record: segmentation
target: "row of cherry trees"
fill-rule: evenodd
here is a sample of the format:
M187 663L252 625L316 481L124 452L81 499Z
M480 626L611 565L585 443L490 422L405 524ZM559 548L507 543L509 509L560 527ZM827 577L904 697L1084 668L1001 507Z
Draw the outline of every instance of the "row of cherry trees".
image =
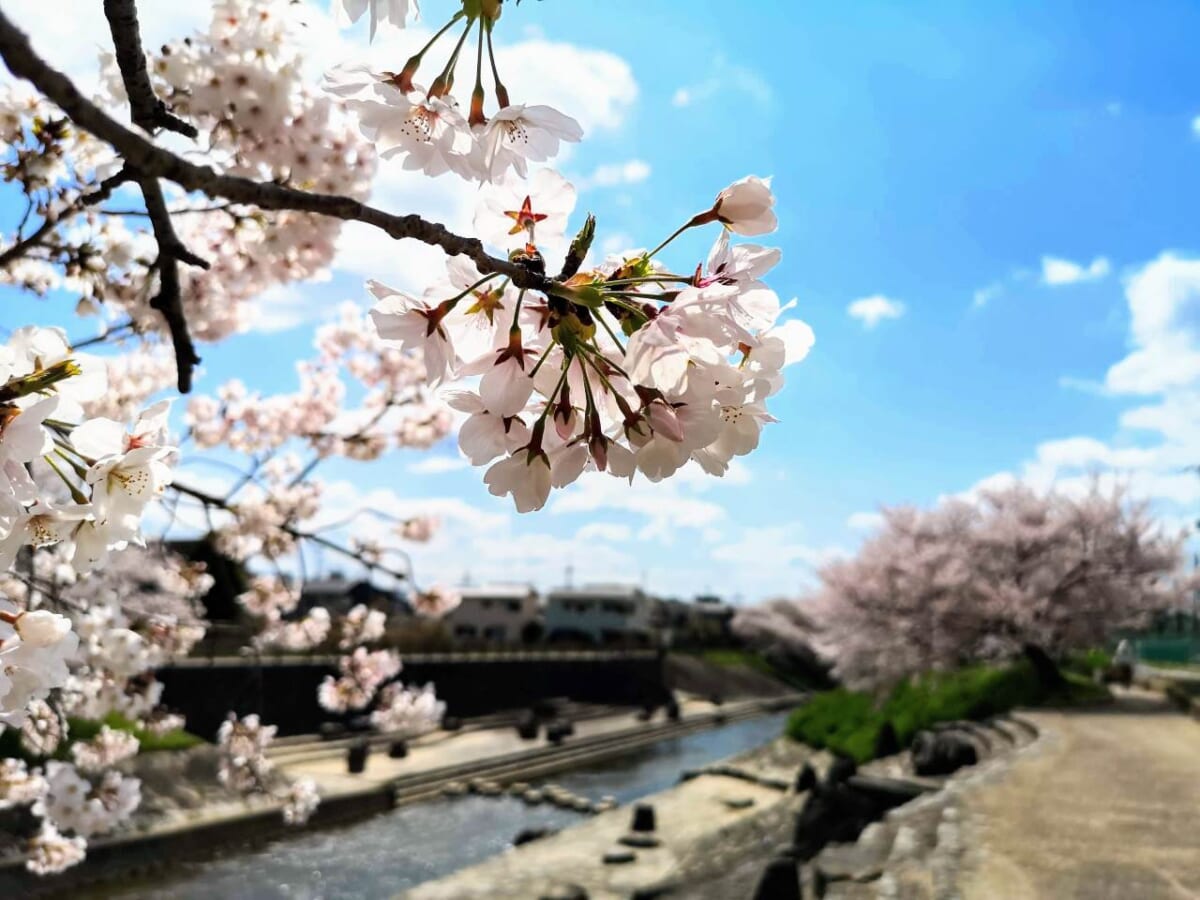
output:
M0 10L0 54L14 77L0 85L1 172L19 218L0 250L0 283L29 295L68 298L93 331L83 338L36 324L14 330L0 351L0 728L17 730L24 756L0 761L0 807L28 807L38 825L28 842L28 868L45 875L83 860L88 839L120 829L139 806L140 784L121 763L139 751L137 738L109 727L50 760L68 738L68 718L99 719L116 712L154 733L184 725L163 706L154 668L188 653L206 629L196 604L213 579L168 550L161 539L185 522L255 574L240 603L259 628L252 645L297 651L334 643L343 656L317 698L331 713L367 712L380 730L419 733L437 724L444 710L432 688L404 685L399 656L377 646L385 628L383 614L359 606L337 621L321 607L297 614L307 556L316 547L399 579L411 579L404 543L429 539L438 525L433 518L359 509L385 523L372 541L344 543L316 524L326 503L317 469L328 459L374 460L396 450L429 447L458 429L458 443L492 493L529 512L588 470L658 481L693 461L717 476L756 447L784 366L805 356L813 337L764 282L780 252L731 238L769 233L776 225L770 181L750 176L724 189L651 250L631 250L597 261L590 252L598 225L590 215L570 226L577 192L545 163L583 135L577 121L559 110L511 99L493 53L502 0L431 0L427 13L446 16L425 46L394 72L347 61L316 83L304 67L302 32L327 26L304 5L283 0L215 0L210 28L145 52L133 0L103 0L113 48L101 58L100 92L89 97L32 48L19 26ZM268 396L234 379L172 407L170 393L190 393L202 347L251 327L264 291L318 276L334 262L336 239L345 220L445 250L446 262L419 297L371 280L369 314L353 303L316 331L313 357L296 363L296 390ZM457 235L409 210L385 211L366 204L378 165L481 183L473 236ZM236 792L276 794L289 823L307 821L319 799L311 782L280 787L265 753L275 729L255 716L230 717L219 733L220 780ZM369 12L371 38L381 21L403 28L413 11L406 0L339 0L334 6L347 25ZM706 225L718 233L708 258L667 261L664 252L680 233ZM452 590L412 588L418 613L441 616L457 602ZM219 491L187 474L205 460L235 476ZM565 258L545 259L543 248L571 234ZM456 78L466 72L471 91L456 91Z
M735 620L735 628L748 640L761 645L816 649L826 657L838 678L851 686L877 688L924 671L953 668L972 662L1028 656L1044 679L1055 680L1054 661L1068 652L1105 645L1116 628L1144 625L1154 613L1186 603L1195 584L1183 571L1182 537L1169 534L1152 519L1144 503L1134 502L1120 489L1104 491L1095 483L1084 495L1038 491L1019 485L983 491L977 499L950 499L929 510L904 507L883 510L883 526L850 558L832 561L818 570L819 585L809 597L747 609Z

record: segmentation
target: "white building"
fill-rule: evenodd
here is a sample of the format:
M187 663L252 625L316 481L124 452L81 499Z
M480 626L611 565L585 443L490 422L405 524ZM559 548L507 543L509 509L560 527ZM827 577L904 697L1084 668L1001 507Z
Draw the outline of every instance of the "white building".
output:
M474 587L464 587L457 589L463 599L460 604L444 618L454 638L468 640L481 640L499 643L521 643L523 630L529 623L538 621L540 612L538 593L529 585L493 585Z
M623 585L592 585L579 588L563 588L550 592L547 596L545 608L545 627L548 640L586 640L599 644L627 641L652 642L655 630L658 601L635 586Z

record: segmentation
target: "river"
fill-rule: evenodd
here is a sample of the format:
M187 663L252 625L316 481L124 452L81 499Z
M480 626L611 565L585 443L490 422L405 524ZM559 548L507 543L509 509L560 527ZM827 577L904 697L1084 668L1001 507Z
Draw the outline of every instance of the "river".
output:
M204 862L177 864L171 877L107 887L88 896L132 900L275 900L382 900L406 889L479 862L510 847L513 837L524 828L569 826L583 820L580 814L546 806L529 807L516 798L470 796L415 804L344 827L300 833L244 853L230 854ZM594 800L610 794L623 804L674 785L683 769L701 766L765 743L781 733L785 714L774 714L676 738L547 780Z

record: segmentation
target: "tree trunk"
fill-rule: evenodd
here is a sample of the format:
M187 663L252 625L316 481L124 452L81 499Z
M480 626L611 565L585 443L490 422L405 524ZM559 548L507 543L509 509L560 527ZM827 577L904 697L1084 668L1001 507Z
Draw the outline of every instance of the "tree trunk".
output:
M1040 646L1029 643L1023 646L1023 653L1032 666L1041 686L1047 689L1058 689L1065 685L1065 680L1055 661Z

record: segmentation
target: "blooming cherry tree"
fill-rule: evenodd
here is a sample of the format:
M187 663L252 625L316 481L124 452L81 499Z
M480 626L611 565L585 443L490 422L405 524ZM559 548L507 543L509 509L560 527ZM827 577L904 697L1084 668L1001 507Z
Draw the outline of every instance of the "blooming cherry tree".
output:
M195 604L213 581L155 540L181 520L199 521L218 549L254 573L239 604L258 629L247 650L337 647L340 673L321 685L317 699L330 713L362 713L381 731L416 735L437 726L445 709L433 688L403 685L400 657L384 646L385 614L361 605L336 620L325 608L300 609L306 547L335 553L406 585L418 614L439 617L458 605L453 590L415 585L404 543L429 540L438 525L432 517L358 508L388 526L377 537L346 543L337 538L317 469L328 460L372 461L396 450L429 447L458 429L458 443L490 491L530 513L590 469L628 480L668 478L691 460L716 476L757 446L785 367L806 355L814 337L766 283L780 251L731 239L767 234L777 226L770 180L750 177L728 186L650 251L630 249L599 261L591 254L599 223L575 215L576 189L547 163L584 133L576 119L531 97L509 97L492 42L502 26L502 0L429 0L426 15L447 15L428 42L393 72L346 60L317 79L306 67L302 36L325 23L304 5L281 0L215 0L209 28L147 53L138 30L135 0L105 0L113 48L101 60L100 89L89 97L32 48L18 24L0 10L0 54L14 78L0 84L1 178L24 212L0 253L0 283L34 295L68 294L96 334L76 339L55 327L18 327L0 348L0 727L15 728L34 763L0 760L0 804L27 806L38 825L28 836L28 868L44 875L82 861L88 838L124 827L140 802L139 780L112 768L140 750L129 732L107 727L85 742L71 738L67 718L101 719L115 713L154 733L183 724L163 706L154 668L188 653L205 632ZM334 263L338 230L348 220L441 249L447 258L415 294L368 280L369 314L352 303L316 331L313 356L295 365L295 389L268 395L234 378L175 403L173 393L191 394L202 348L253 326L263 292L319 276ZM231 716L218 735L221 781L235 790L274 796L289 824L307 822L320 799L311 782L279 786L264 755L275 729L253 716ZM458 235L410 210L386 211L366 203L379 164L479 183L473 235ZM371 39L419 14L410 0L334 0L333 9L344 26L368 17ZM667 258L678 235L705 226L717 231L708 260ZM236 471L220 490L190 474L193 463ZM455 92L459 69L474 71L469 93Z
M1040 494L1025 486L985 491L977 502L952 499L929 511L904 508L883 510L884 525L852 559L833 561L820 570L821 587L803 608L810 611L819 630L812 641L826 652L840 678L853 685L876 686L927 670L1026 654L1046 678L1055 678L1052 660L1073 649L1086 649L1103 643L1115 628L1140 623L1156 611L1176 606L1188 598L1192 582L1182 575L1181 541L1157 528L1144 506L1130 501L1120 490L1106 493L1096 486L1080 497L1059 493Z

